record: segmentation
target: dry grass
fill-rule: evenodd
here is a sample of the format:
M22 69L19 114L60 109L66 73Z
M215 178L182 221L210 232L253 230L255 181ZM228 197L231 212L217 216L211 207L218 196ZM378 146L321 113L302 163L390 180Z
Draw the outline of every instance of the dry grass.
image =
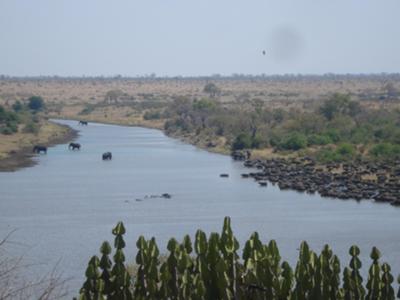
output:
M57 118L58 117L69 119L83 120L91 122L98 122L112 124L117 124L131 126L139 126L152 128L163 129L164 124L164 120L144 120L142 112L135 111L133 108L125 106L109 106L98 108L86 115L81 115L79 114L85 106L79 105L69 105L67 106L63 106L61 110L56 114L51 114L51 117Z
M21 131L15 134L11 135L0 135L0 159L3 159L9 156L13 153L19 151L20 149L33 147L33 145L38 144L46 144L50 141L61 137L67 134L68 128L54 124L55 123L46 122L42 124L39 134L37 135L30 133L22 133Z
M182 96L186 95L196 97L204 97L203 88L210 79L156 79L152 80L132 79L66 79L60 78L56 79L25 80L21 79L15 80L0 80L0 103L10 101L25 99L32 95L40 95L49 103L77 104L88 103L98 103L103 101L109 91L118 91L120 99L140 101L152 98L168 100L172 96ZM376 94L382 93L385 82L385 78L368 77L339 80L319 78L318 80L306 77L300 80L296 79L290 80L281 78L275 79L268 78L262 79L211 79L221 89L221 101L226 102L242 101L251 98L257 98L264 101L274 101L284 106L290 102L296 100L306 101L311 100L319 100L335 92L350 93L356 98L363 95ZM393 82L395 87L400 88L400 82Z

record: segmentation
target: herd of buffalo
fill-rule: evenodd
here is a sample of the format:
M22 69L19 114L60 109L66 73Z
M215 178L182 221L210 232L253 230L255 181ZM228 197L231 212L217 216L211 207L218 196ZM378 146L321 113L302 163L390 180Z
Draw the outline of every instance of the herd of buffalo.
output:
M354 199L359 200L368 199L372 199L378 202L384 202L389 203L395 206L400 206L400 162L395 162L391 164L375 161L360 161L337 163L330 163L323 166L318 164L313 158L309 157L285 159L283 158L273 158L266 160L251 159L246 151L236 151L232 153L232 159L243 161L245 166L250 168L257 169L257 171L242 174L242 178L252 178L261 186L265 186L269 183L276 185L282 190L293 190L301 192L316 193L323 197L327 197L343 199Z
M42 153L47 154L47 147L45 146L39 145L35 145L33 148L32 152L35 153ZM68 149L71 150L79 150L81 149L81 145L78 143L71 142L68 146ZM112 158L112 153L110 152L106 152L102 154L102 159L105 160L111 160ZM82 125L87 126L89 122L85 121L79 121L78 125Z

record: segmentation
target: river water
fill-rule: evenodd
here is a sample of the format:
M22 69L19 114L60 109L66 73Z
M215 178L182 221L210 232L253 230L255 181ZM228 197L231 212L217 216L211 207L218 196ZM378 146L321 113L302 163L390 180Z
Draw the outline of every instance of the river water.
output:
M227 156L209 153L165 136L161 131L143 128L118 126L91 123L86 127L78 126L76 121L56 121L81 131L77 140L82 146L81 151L69 151L66 144L49 148L47 155L40 155L36 166L9 173L0 173L0 238L16 228L11 238L15 243L7 244L9 255L24 255L24 262L32 264L30 268L32 275L43 274L57 264L64 276L73 278L69 281L70 291L75 294L82 283L87 262L92 255L99 253L98 248L103 240L114 241L110 230L119 221L123 221L127 230L125 237L127 244L126 253L128 260L132 260L136 251L135 242L140 234L148 238L155 236L161 251L165 253L165 246L168 239L175 236L180 241L186 233L192 235L200 228L207 232L216 231L220 232L224 216L231 216L234 233L242 245L252 232L258 231L263 241L276 239L283 258L293 265L298 255L298 248L301 240L307 240L313 250L320 251L325 243L329 243L345 265L349 263L348 248L357 243L361 249L365 272L370 263L368 256L372 246L377 246L383 254L382 260L390 263L396 277L400 270L400 209L386 204L379 204L368 201L337 200L290 191L280 191L276 186L260 187L250 179L241 179L241 173L250 171ZM102 161L101 154L110 150L113 155L112 161ZM170 192L172 199L148 197ZM230 178L219 178L220 173L228 173Z

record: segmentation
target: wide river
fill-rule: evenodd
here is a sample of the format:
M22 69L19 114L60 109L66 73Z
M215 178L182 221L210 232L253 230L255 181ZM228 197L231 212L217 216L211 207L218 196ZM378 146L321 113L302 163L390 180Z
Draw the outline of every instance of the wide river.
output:
M298 256L298 248L301 240L307 240L313 250L320 251L325 243L329 243L345 265L349 263L348 248L357 243L361 248L365 274L370 263L368 256L373 245L377 246L383 254L382 260L390 263L396 277L400 270L400 209L386 204L379 204L368 201L337 200L290 191L280 191L276 186L260 187L250 179L241 179L241 173L250 171L240 163L232 161L230 157L204 151L165 136L161 131L143 128L118 126L91 123L86 127L78 126L76 121L56 121L81 131L78 141L82 146L81 151L69 151L66 144L49 148L47 155L38 156L36 166L9 173L0 173L0 238L16 228L7 248L9 255L24 255L25 262L32 265L30 269L33 275L43 274L57 264L65 277L72 277L68 285L75 294L82 283L87 262L92 255L99 253L98 248L103 240L114 241L110 231L118 221L123 221L127 229L125 237L127 244L126 253L129 260L133 260L136 251L135 244L139 234L149 238L155 235L162 253L169 238L175 237L180 241L186 233L193 235L200 228L208 232L221 230L224 216L231 216L234 232L242 245L252 232L258 231L263 241L276 239L283 258L293 264ZM101 154L106 151L112 151L113 161L102 161ZM145 197L170 192L172 199ZM230 178L220 178L220 173L228 173Z

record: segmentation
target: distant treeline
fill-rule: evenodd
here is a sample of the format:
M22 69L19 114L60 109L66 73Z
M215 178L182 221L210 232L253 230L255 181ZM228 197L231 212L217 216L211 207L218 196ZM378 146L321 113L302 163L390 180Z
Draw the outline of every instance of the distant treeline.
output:
M28 80L33 81L61 81L66 80L70 81L79 80L77 81L86 80L167 80L247 80L263 80L290 81L307 80L311 81L332 80L366 80L387 80L400 81L400 73L375 73L367 74L363 73L357 74L336 74L332 73L320 74L232 74L230 75L214 74L206 76L190 76L186 75L166 76L159 76L154 73L151 74L147 74L134 76L117 75L103 76L60 76L56 75L50 76L18 76L0 75L0 80L19 81L24 81Z

